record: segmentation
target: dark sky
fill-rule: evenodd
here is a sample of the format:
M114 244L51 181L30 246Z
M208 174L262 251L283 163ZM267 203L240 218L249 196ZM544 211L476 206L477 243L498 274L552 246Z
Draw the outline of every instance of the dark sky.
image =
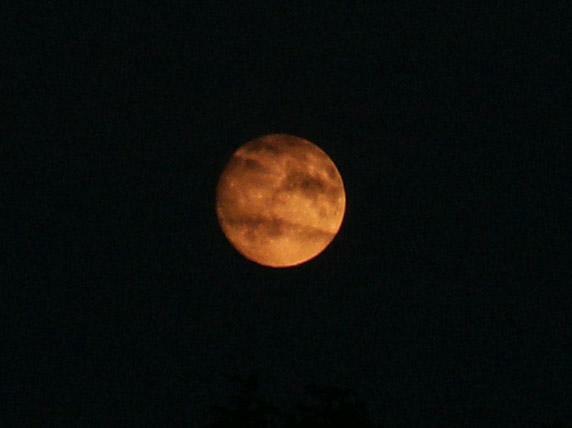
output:
M564 186L564 143L570 67L562 53L570 38L564 0L533 6L417 5L400 2L344 2L243 6L230 2L140 2L115 6L39 4L6 11L8 48L2 59L3 134L0 151L3 162L0 268L4 273L2 377L16 416L60 423L91 420L172 421L201 426L215 405L227 403L228 375L257 374L264 393L281 403L293 403L306 383L346 386L365 400L375 420L391 426L470 422L538 423L570 420L571 382L570 342L569 253L561 207L570 197ZM310 263L290 270L265 269L244 259L228 244L218 225L213 206L218 176L234 149L252 138L273 132L290 133L315 142L331 156L345 180L348 204L342 231L325 253Z

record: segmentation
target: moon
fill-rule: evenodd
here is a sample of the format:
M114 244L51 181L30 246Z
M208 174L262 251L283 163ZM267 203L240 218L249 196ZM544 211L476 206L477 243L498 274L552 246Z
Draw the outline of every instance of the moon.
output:
M222 230L234 248L246 258L263 266L281 268L299 265L317 256L329 245L339 231L345 213L346 197L342 178L335 164L325 152L314 144L302 138L285 134L270 134L251 140L235 151L219 178L216 194L216 212Z

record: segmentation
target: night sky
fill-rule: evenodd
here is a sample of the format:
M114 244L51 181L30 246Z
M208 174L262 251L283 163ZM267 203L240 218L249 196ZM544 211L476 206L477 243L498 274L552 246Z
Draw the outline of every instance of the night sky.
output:
M75 425L92 421L204 425L213 414L212 406L228 404L234 376L257 376L262 394L284 407L295 403L308 383L349 388L366 403L373 421L390 426L457 424L537 424L570 421L572 396L568 244L561 207L571 199L562 177L569 166L564 155L565 128L570 126L563 105L569 100L570 68L562 53L570 38L563 0L535 8L467 5L365 2L246 3L213 2L142 2L111 6L59 5L44 1L28 8L17 2L5 13L8 47L3 56L3 97L1 209L2 337L1 366L7 418ZM217 223L214 194L220 173L234 151L250 139L268 133L288 133L313 141L332 157L345 181L348 209L339 235L319 258L293 269L268 269L247 261L230 246Z

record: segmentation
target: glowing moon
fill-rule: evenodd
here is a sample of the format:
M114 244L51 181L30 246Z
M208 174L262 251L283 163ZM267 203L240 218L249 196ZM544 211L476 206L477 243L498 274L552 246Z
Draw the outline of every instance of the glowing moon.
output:
M218 183L216 207L219 222L224 233L232 245L246 258L262 265L274 267L286 267L301 264L318 255L328 246L338 232L344 216L346 201L344 186L338 169L325 152L315 145L301 138L284 134L271 134L250 141L235 152L223 172Z

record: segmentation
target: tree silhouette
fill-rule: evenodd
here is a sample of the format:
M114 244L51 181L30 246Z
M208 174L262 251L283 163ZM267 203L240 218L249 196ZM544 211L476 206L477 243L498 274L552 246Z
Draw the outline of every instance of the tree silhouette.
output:
M214 428L239 427L238 426L262 428L273 427L289 427L300 428L311 427L315 428L328 427L332 428L341 427L371 428L375 425L370 421L365 403L361 401L348 389L338 387L312 384L305 387L304 394L298 399L296 404L287 411L279 409L266 400L259 396L257 376L251 375L245 378L235 376L231 377L233 381L239 384L239 393L234 396L230 405L225 407L217 406L213 407L214 421L207 427Z
M298 404L295 414L290 416L289 426L298 427L345 427L349 426L358 428L365 427L369 428L375 425L370 421L365 403L361 401L348 389L334 386L318 385L313 384L306 387L306 394L300 404Z
M257 376L252 374L246 377L234 376L227 376L232 380L239 385L239 391L237 395L233 396L232 403L227 407L216 406L212 409L215 414L215 421L207 426L211 428L221 428L242 426L255 428L264 428L273 426L272 421L273 417L277 414L277 409L268 402L259 396L258 388L259 387Z

